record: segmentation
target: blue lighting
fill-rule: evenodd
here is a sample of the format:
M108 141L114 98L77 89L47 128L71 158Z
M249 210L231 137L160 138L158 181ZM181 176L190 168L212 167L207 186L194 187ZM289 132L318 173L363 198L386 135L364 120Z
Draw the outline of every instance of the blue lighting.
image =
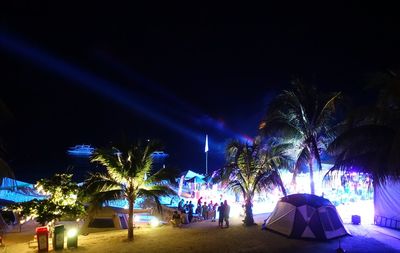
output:
M164 159L168 157L169 156L168 154L163 152L164 151L156 151L151 154L151 155L153 159Z
M102 96L112 100L118 103L144 115L152 120L193 139L201 143L203 142L203 133L199 133L190 129L175 121L157 112L153 109L151 104L145 102L140 98L129 91L120 87L115 83L105 80L85 71L80 68L48 54L21 41L14 38L3 32L0 32L0 46L4 48L8 52L15 54L28 60L38 65L72 81L71 83L77 85L79 84Z
M168 108L168 112L193 123L198 126L204 127L205 126L218 131L230 138L238 139L242 141L248 142L249 138L227 127L221 119L217 120L203 113L198 109L183 101L171 92L155 82L145 77L131 68L119 62L113 57L102 51L94 53L95 55L106 64L117 71L125 77L134 82L135 84L140 85L154 93L162 95L162 98L167 101L162 105L163 109ZM224 150L225 146L223 143L214 143L214 149L219 149Z
M94 150L94 148L89 145L84 145L84 144L82 145L77 145L73 147L72 147L67 151L70 155L81 156L89 156L93 154Z
M36 191L33 184L31 184L9 178L3 178L0 188L0 199L3 200L11 202L15 202L17 203L30 201L34 199L36 199L40 200L45 198L47 197L43 195Z
M181 122L191 122L198 126L206 127L210 127L231 138L243 140L245 137L225 127L222 121L216 120L199 112L199 111L176 98L175 104L178 104L179 110L168 110L168 114L172 113L179 116L179 120L173 119L164 112L168 105L163 105L156 107L157 103L154 101L144 101L143 96L137 96L130 91L121 87L116 83L108 81L93 74L79 67L49 54L22 41L11 36L7 33L0 31L0 46L7 52L18 56L32 62L37 66L53 72L71 81L71 84L86 88L102 96L143 115L155 122L202 144L204 143L204 128L201 133ZM217 140L214 137L209 139L210 151L218 153L223 153L225 149L225 143ZM170 101L175 98L172 94L164 89L159 91ZM152 87L152 89L158 89L155 83L143 78L142 82ZM125 69L124 73L128 73L127 69Z

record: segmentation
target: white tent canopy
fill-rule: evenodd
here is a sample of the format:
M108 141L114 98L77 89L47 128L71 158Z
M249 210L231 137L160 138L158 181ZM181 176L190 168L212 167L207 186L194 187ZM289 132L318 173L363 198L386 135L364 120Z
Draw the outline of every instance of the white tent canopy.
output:
M190 170L188 170L184 172L180 175L183 176L184 176L184 180L187 181L185 180L189 180L195 177L197 177L202 179L206 176L203 175Z
M301 238L325 240L331 239L349 234L349 233L344 226L341 219L336 210L329 200L314 195L306 194L294 194L282 198L277 204L274 210L266 221L265 225L267 229L274 231L292 238Z

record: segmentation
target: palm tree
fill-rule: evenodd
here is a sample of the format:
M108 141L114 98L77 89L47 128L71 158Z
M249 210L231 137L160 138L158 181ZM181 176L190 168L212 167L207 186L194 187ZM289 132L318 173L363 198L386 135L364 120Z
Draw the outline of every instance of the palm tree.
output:
M119 199L127 199L129 208L128 231L128 240L133 240L133 210L136 199L141 197L152 198L161 212L161 206L159 197L169 195L177 194L167 185L160 183L167 176L168 172L163 169L155 173L151 174L152 164L153 161L152 154L156 149L154 143L150 142L145 145L139 143L125 149L100 149L96 150L91 160L102 165L106 168L106 173L100 173L92 174L89 179L85 181L86 194L90 194L92 202L98 204L108 200Z
M328 147L328 152L336 158L335 165L330 171L339 170L360 170L371 174L374 180L374 184L384 182L389 178L400 179L400 91L400 79L396 73L392 71L378 74L374 80L375 85L379 85L380 89L377 93L378 97L375 105L368 107L358 108L349 114L347 118L343 123L343 129L341 133Z
M246 211L244 221L245 225L253 225L254 221L252 211L251 203L256 192L260 192L269 189L272 184L279 185L284 195L286 195L286 192L278 171L279 168L287 163L287 158L284 154L285 147L283 145L270 147L263 146L261 142L257 141L252 145L235 141L233 141L227 145L227 163L225 167L217 172L217 180L223 183L229 189L237 193L241 193L242 194L246 204Z
M340 93L324 94L318 93L315 87L307 87L298 80L295 79L292 91L285 90L270 104L265 118L260 125L261 133L280 137L287 142L291 142L295 144L297 148L295 156L295 163L292 182L295 183L296 176L302 165L308 164L309 169L311 194L315 194L315 189L313 177L314 169L313 167L315 162L319 170L321 170L321 153L327 146L334 136L332 128L335 118L335 105L340 96Z

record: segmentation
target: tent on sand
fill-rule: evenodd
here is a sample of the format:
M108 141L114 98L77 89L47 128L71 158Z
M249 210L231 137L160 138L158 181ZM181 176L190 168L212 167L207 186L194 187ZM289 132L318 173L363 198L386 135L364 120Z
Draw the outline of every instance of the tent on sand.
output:
M332 239L349 234L336 210L335 206L327 199L315 195L305 194L294 194L282 198L277 204L274 210L265 222L265 228L287 236L290 238L302 238L324 240Z

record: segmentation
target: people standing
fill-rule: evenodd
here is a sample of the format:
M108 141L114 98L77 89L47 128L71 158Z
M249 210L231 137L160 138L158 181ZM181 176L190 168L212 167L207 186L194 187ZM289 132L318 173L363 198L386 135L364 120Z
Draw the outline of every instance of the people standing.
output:
M193 206L192 201L189 201L188 208L188 215L189 223L192 221L193 217L193 210L194 204Z
M223 202L221 202L219 208L218 206L219 219L218 226L221 228L223 228L223 223L224 217L225 207Z
M205 201L202 207L202 212L203 220L207 220L208 219L208 215L209 211L208 210L208 206L206 202Z
M195 211L196 214L198 218L202 217L202 206L200 205L198 205Z
M225 222L227 229L229 226L229 221L230 207L227 202L227 200L225 200L224 205L224 216L223 214Z
M202 198L204 197L200 197L198 200L197 206L201 206L202 204Z
M183 205L184 207L184 199L183 198L179 201L178 206L178 210L180 211L184 210Z
M216 220L216 215L217 211L218 203L215 203L212 208L212 222L215 222Z
M211 211L213 207L213 202L212 199L208 205L209 210Z

